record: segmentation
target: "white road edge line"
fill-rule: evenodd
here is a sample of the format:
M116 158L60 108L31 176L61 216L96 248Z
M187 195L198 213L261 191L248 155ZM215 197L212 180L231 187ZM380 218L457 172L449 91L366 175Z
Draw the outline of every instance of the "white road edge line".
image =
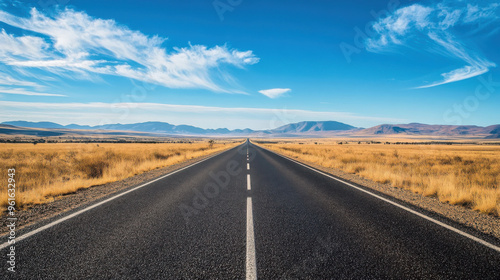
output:
M247 174L247 190L251 190L251 187L250 174Z
M254 228L253 218L252 201L252 197L247 197L247 220L246 218L247 223L246 230L246 279L248 280L253 279L257 279L256 260L255 251Z
M196 162L180 169L174 171L163 176L148 182L129 190L92 205L88 207L66 216L52 222L48 224L33 230L18 237L16 237L16 243L23 240L63 222L79 215L90 210L106 203L129 193L144 187L150 184L163 179L174 174L198 164L217 156L223 153L239 147L240 145L235 147L228 150L223 151L204 159ZM7 242L0 245L0 250L12 245Z
M275 152L265 148L258 146L261 148L305 167L318 173L335 180L345 184L351 187L375 197L418 216L452 231L470 239L498 252L500 252L500 247L497 246L479 238L458 229L416 211L397 203L376 194L362 188L361 188L323 172L315 169L302 163L295 160L279 154Z

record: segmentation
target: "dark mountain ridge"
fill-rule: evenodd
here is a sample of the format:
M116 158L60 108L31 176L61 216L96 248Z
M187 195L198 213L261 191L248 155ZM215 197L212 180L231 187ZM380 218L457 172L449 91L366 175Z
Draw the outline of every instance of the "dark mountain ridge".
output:
M490 139L496 139L500 138L500 124L484 127L472 125L431 125L418 123L400 124L383 124L364 129L355 127L347 124L335 121L306 121L295 123L287 124L274 129L265 130L239 129L230 130L226 128L210 129L205 129L189 125L175 125L164 122L148 122L129 124L110 124L94 126L71 124L66 126L51 122L8 121L2 123L2 125L29 128L63 130L103 130L141 132L162 135L209 136L213 135L228 136L298 136L302 135L307 136L328 136L332 135L353 136L372 136L395 135L450 136L465 136L484 137ZM6 126L2 131L7 131Z

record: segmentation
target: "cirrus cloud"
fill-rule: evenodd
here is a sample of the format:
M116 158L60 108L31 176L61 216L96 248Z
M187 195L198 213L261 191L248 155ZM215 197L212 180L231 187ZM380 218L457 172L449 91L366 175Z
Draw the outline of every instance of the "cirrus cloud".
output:
M27 90L23 88L5 88L0 86L0 93L17 95L36 96L47 96L60 97L64 97L67 95L49 93L39 92L28 90Z
M444 1L428 5L416 4L398 9L386 17L378 19L372 26L376 36L367 39L365 43L368 51L377 52L392 52L401 47L406 47L438 54L462 61L465 65L460 68L441 74L442 79L417 88L426 88L459 81L480 75L488 72L490 68L495 67L495 63L490 61L477 51L470 48L456 33L460 30L473 34L489 26L493 23L498 22L500 18L499 13L500 4L487 1Z
M62 97L66 97L66 95L53 93L41 92L39 91L45 89L45 86L44 86L32 81L26 81L17 79L1 71L0 72L0 93L12 95L38 96Z
M235 92L231 85L225 84L228 74L222 71L224 65L242 68L260 61L251 51L242 51L231 49L225 45L210 47L199 45L190 45L186 47L174 47L168 51L163 45L167 39L157 36L149 36L119 24L113 20L105 20L92 17L83 12L66 9L51 17L44 15L33 7L29 17L19 17L4 11L0 11L0 22L34 35L26 36L15 36L2 29L0 33L0 63L16 68L29 69L40 69L56 75L67 76L77 73L79 77L88 77L94 75L115 75L160 85L170 88L195 88L221 92Z

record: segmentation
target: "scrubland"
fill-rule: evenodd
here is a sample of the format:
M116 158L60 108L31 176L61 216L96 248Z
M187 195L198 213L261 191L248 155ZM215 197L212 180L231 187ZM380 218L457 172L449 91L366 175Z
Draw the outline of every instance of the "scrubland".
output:
M395 187L407 189L425 196L434 196L443 202L462 205L485 213L500 216L500 145L393 145L357 143L339 144L333 141L309 141L267 142L260 143L265 147L294 158L325 167L339 169L348 173L353 173L368 179Z
M53 200L57 196L75 192L80 189L124 179L147 171L172 165L191 159L224 150L237 144L231 141L210 143L206 140L190 143L173 143L145 144L141 143L113 144L80 144L76 143L27 144L0 144L0 198L0 207L5 208L7 204L8 169L15 168L16 193L16 207L23 207L33 204L38 204Z

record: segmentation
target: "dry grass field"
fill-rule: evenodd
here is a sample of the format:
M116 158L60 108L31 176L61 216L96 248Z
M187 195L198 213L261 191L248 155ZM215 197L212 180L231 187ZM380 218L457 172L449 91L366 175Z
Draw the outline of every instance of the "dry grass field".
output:
M500 216L500 146L486 145L396 145L370 144L353 142L340 145L337 141L320 139L316 140L279 141L275 143L262 143L263 146L294 158L329 168L339 169L345 172L357 174L368 179L393 186L407 189L426 196L435 196L441 201L465 206L486 213Z
M7 195L8 169L15 168L16 192L16 206L21 207L33 204L38 204L53 200L57 196L74 192L80 189L124 179L147 171L172 165L187 160L224 150L237 144L231 141L217 141L213 144L209 144L207 140L190 143L144 144L139 143L115 144L68 144L64 143L38 144L0 144L0 196L0 207L7 207Z

